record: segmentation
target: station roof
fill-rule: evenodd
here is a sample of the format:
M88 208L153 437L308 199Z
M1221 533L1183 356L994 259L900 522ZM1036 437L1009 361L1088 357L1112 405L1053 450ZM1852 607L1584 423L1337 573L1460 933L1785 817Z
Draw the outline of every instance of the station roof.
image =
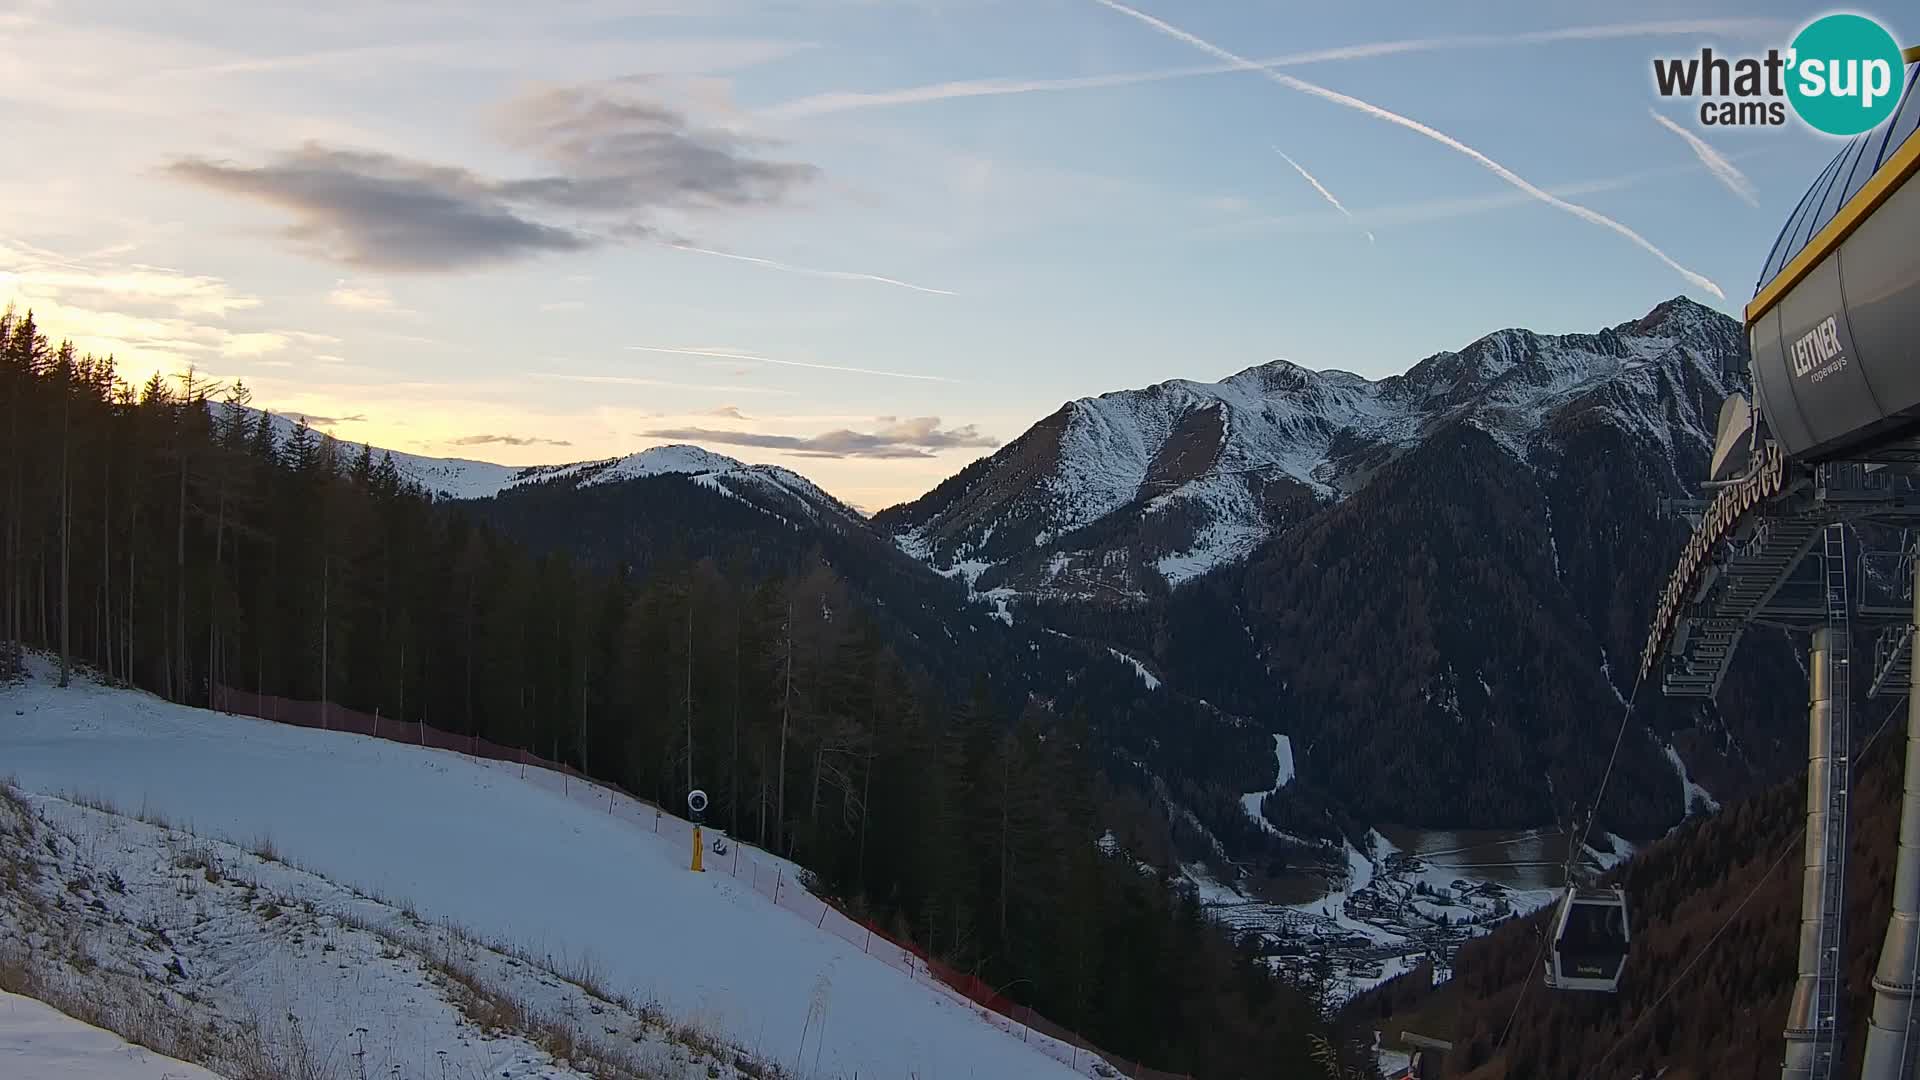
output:
M1889 121L1850 140L1813 182L1779 234L1756 285L1754 301L1747 306L1747 322L1752 323L1864 220L1920 163L1920 140L1914 137L1920 125L1920 62L1920 50L1907 50L1909 65L1902 102Z

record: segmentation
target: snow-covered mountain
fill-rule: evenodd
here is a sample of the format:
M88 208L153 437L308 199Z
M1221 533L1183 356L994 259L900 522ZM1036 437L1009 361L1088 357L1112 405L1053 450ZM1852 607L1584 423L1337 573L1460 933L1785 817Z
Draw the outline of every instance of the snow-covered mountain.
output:
M467 459L430 457L373 446L374 459L390 453L399 473L436 497L459 500L491 498L512 489L549 482L585 487L656 476L682 475L713 491L749 501L774 500L800 508L807 517L860 517L857 512L794 471L771 465L751 465L691 444L658 446L620 457L555 465L513 466ZM297 413L271 414L277 440L284 445L303 418ZM352 454L360 444L341 440L346 453ZM250 419L260 411L248 409Z
M1400 376L1373 381L1342 371L1313 371L1282 360L1250 368L1214 384L1180 380L1070 402L997 453L971 466L920 499L875 516L903 548L945 572L963 574L977 589L1057 596L1137 595L1160 590L1246 556L1279 531L1365 487L1382 466L1458 424L1484 430L1517 459L1532 460L1563 418L1592 409L1671 448L1671 440L1710 441L1712 416L1696 402L1674 400L1674 388L1701 381L1717 390L1742 347L1737 324L1681 297L1662 304L1642 319L1587 334L1554 336L1516 329L1497 330L1458 351L1434 354Z

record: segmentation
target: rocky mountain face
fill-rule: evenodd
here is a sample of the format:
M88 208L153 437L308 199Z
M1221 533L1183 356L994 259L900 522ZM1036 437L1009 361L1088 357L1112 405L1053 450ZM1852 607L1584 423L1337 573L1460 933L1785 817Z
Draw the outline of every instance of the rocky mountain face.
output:
M1686 495L1705 472L1719 403L1744 380L1745 345L1736 322L1679 298L1636 320L1581 336L1502 330L1378 382L1276 362L1211 385L1179 382L1073 402L920 500L875 516L905 550L1061 632L1109 646L1144 663L1172 692L1193 695L1291 738L1301 780L1289 796L1340 806L1360 821L1472 827L1565 821L1590 803L1629 696L1634 665L1658 587L1689 526L1659 510L1661 498ZM1784 637L1753 635L1718 707L1665 701L1654 686L1641 690L1601 816L1625 834L1643 839L1797 761L1798 671Z
M1282 360L1254 367L1212 385L1180 380L1070 402L994 455L970 466L919 500L876 514L876 525L895 534L903 547L943 570L964 572L980 591L999 589L1040 597L1153 595L1214 568L1243 560L1266 541L1364 489L1386 465L1464 426L1479 430L1523 462L1550 455L1589 423L1610 423L1660 447L1673 466L1659 482L1674 489L1693 475L1676 472L1693 448L1710 437L1714 408L1726 388L1723 370L1743 370L1744 347L1737 325L1704 307L1676 298L1638 320L1588 335L1546 336L1519 329L1495 332L1458 351L1435 354L1401 375L1374 382L1340 371L1314 372Z

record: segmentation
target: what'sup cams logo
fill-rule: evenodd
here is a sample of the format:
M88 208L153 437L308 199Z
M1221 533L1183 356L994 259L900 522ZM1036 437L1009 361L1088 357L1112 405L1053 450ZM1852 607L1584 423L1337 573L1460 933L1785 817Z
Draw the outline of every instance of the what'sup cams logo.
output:
M1906 73L1900 45L1889 31L1869 17L1848 13L1825 15L1803 27L1786 50L1772 49L1759 56L1723 56L1706 47L1697 55L1653 60L1655 86L1661 97L1699 99L1698 114L1702 126L1783 126L1787 121L1789 105L1805 124L1824 134L1845 137L1873 129L1890 116L1901 99Z

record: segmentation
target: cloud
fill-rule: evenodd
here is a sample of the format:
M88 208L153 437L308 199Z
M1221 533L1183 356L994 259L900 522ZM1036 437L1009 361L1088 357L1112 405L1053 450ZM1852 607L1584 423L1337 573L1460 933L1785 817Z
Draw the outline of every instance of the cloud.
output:
M464 447L487 445L502 445L514 447L524 447L538 445L561 447L569 447L573 445L570 441L540 438L490 434L477 434L449 440L449 445Z
M807 437L751 432L741 432L695 427L656 430L640 433L645 437L679 441L775 449L805 457L894 459L934 457L933 451L961 448L995 448L1000 441L981 435L974 425L941 430L938 417L899 419L883 416L877 421L884 426L872 432L838 429Z
M1786 20L1762 17L1648 21L1501 34L1457 35L1354 44L1274 56L1253 63L1270 68L1428 52L1480 48L1502 48L1570 41L1624 39L1641 37L1723 35L1758 39L1787 33L1792 27ZM1061 78L959 80L877 92L830 91L797 99L762 112L767 117L796 118L869 108L902 106L968 98L1122 87L1246 71L1242 64L1224 63Z
M1362 100L1262 66L1116 0L1092 0L1136 20L1163 34L1229 62L1259 73L1280 85L1336 103L1417 132L1470 158L1528 195L1591 223L1610 229L1647 251L1697 287L1723 300L1726 294L1710 279L1685 267L1629 227L1591 209L1561 199L1537 187L1479 151L1430 126Z
M10 303L32 311L49 336L71 340L83 351L116 358L122 375L137 384L153 371L171 372L218 358L245 359L257 364L260 358L286 349L294 341L335 344L336 338L301 331L263 328L239 329L223 325L229 315L259 307L259 299L233 292L222 279L185 273L165 267L72 258L22 242L0 241L0 307Z
M233 292L223 279L142 264L119 265L92 260L74 260L23 242L0 241L0 287L9 286L23 293L68 299L166 308L182 316L224 318L234 312L260 307L260 298Z
M539 305L539 310L546 313L553 313L568 312L584 310L587 306L584 301L574 300L562 300L543 303Z
M302 420L311 427L326 428L352 423L363 423L367 421L367 416L359 414L338 417L322 416L299 413L294 413L295 419Z
M749 362L835 372L870 375L909 380L955 383L960 381L938 376L816 363L775 358L716 349L660 347L656 346L630 345L625 348L631 351Z
M205 188L274 205L293 215L284 235L309 254L351 266L387 271L440 272L488 266L546 254L572 252L619 240L662 239L652 220L663 211L720 211L779 204L819 175L815 166L758 157L769 141L695 124L684 112L634 96L647 79L631 78L582 86L541 88L523 94L500 109L495 128L506 144L543 160L548 173L509 180L379 151L354 150L311 141L255 166L188 156L166 165L167 175Z
M1682 138L1712 175L1737 196L1751 206L1758 207L1759 201L1756 190L1748 178L1723 155L1698 135L1651 108L1649 112L1655 121Z
M737 406L731 405L723 405L708 411L702 415L745 421L751 418L743 414Z
M798 266L764 258L748 256L684 244L672 244L678 250L747 262L783 271L806 275L848 280L861 280L890 285L919 292L950 296L957 294L948 290L918 285L897 279L868 273L817 269Z
M356 285L341 279L326 297L328 304L348 310L385 313L398 311L389 290L377 285Z
M652 81L644 76L581 86L551 87L527 91L500 110L500 128L509 145L538 155L561 170L557 175L512 182L502 188L509 197L526 199L549 206L596 211L625 211L636 207L692 210L763 206L784 202L796 189L818 179L819 169L809 164L768 160L756 155L777 145L773 140L693 124L687 115L666 105L636 97L634 91Z
M216 190L259 200L293 212L295 220L284 233L310 254L353 266L392 271L444 271L504 262L542 253L577 251L593 243L583 234L526 218L499 192L499 185L464 169L427 164L383 153L344 150L312 143L283 154L267 165L249 167L189 157L168 165L170 175Z
M1353 215L1321 182L1296 161L1276 146L1274 150L1331 205L1349 220L1353 220ZM1371 243L1375 241L1374 234L1369 230L1363 230Z

